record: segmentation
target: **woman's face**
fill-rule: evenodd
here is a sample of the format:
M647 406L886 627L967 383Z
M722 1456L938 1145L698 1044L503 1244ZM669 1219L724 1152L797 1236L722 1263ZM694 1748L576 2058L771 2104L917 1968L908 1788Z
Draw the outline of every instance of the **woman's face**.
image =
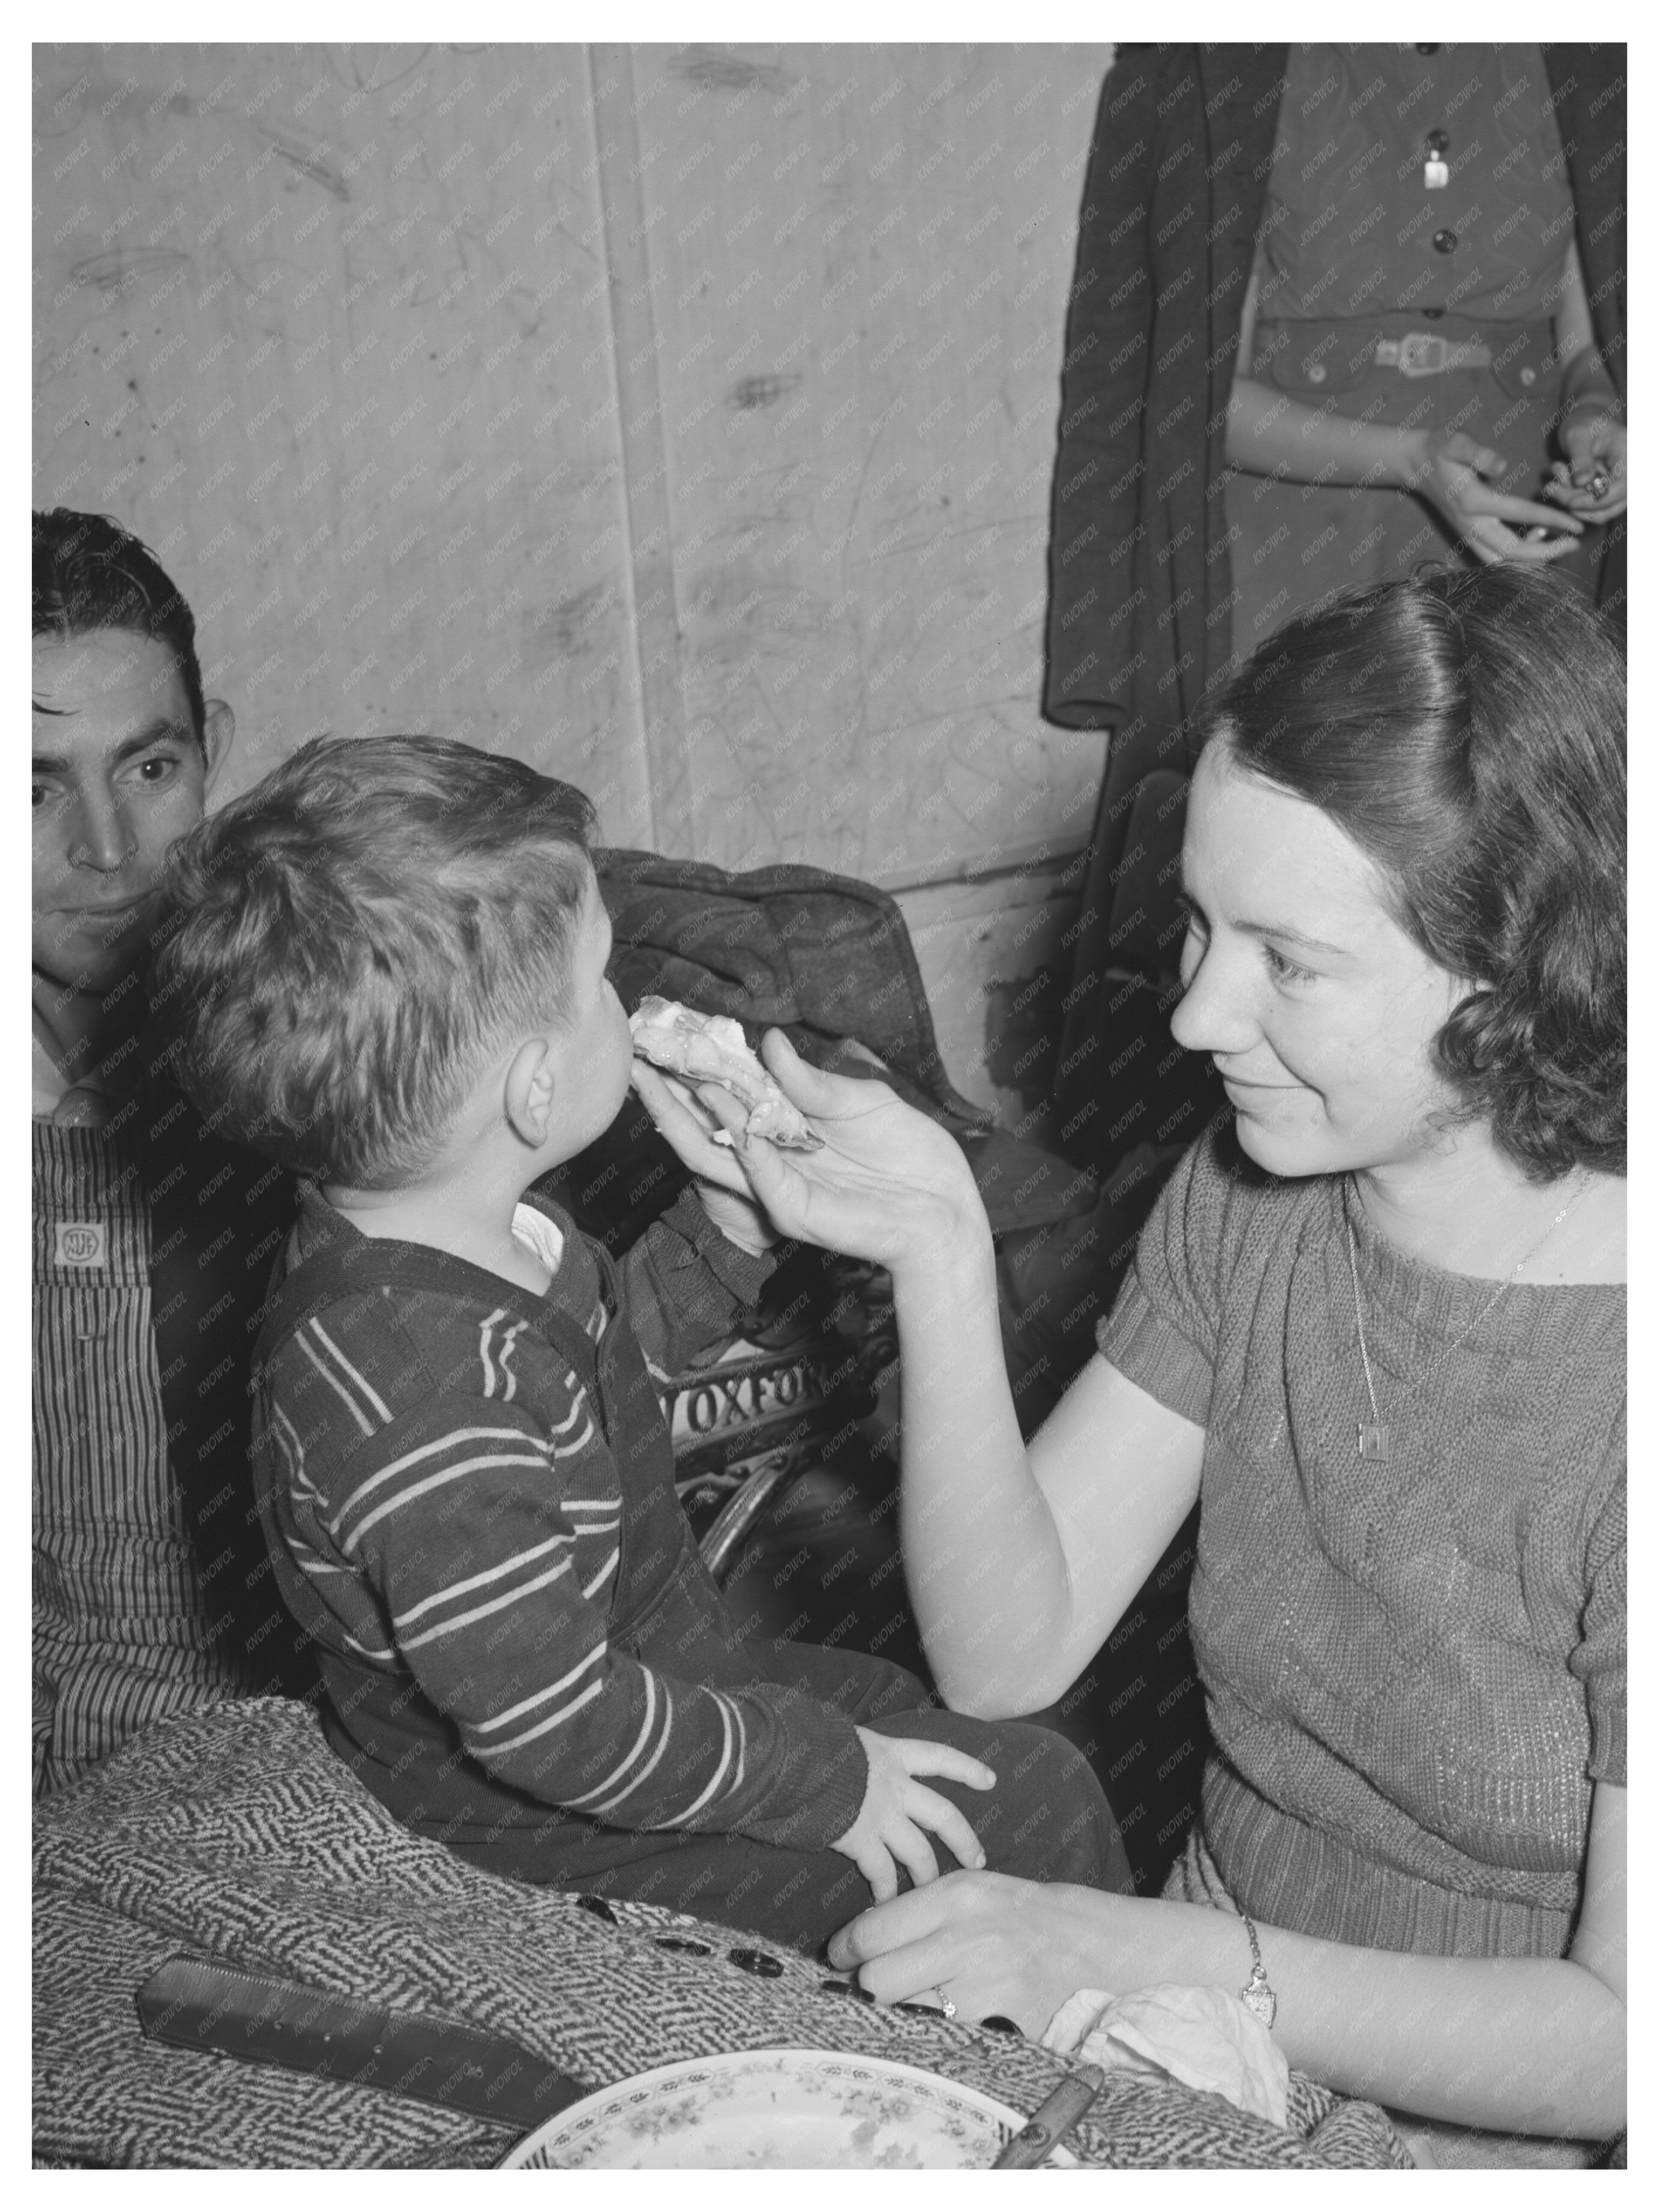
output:
M1430 960L1386 910L1379 873L1357 845L1321 810L1239 769L1219 739L1201 754L1190 795L1182 863L1189 921L1180 965L1185 992L1171 1024L1178 1042L1211 1055L1235 1109L1241 1147L1270 1172L1289 1176L1364 1169L1406 1161L1443 1144L1444 1114L1456 1096L1431 1061L1431 1041L1468 987Z

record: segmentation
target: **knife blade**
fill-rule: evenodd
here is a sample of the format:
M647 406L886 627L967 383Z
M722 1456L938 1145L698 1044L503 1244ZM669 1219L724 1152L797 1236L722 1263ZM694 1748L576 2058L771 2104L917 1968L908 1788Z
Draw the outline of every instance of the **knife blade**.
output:
M592 2093L596 2085L577 2081L505 2037L438 2016L358 2004L302 1984L178 1955L160 1967L136 1992L139 2021L145 2035L183 2048L208 2051L402 2096L520 2130L532 2129Z

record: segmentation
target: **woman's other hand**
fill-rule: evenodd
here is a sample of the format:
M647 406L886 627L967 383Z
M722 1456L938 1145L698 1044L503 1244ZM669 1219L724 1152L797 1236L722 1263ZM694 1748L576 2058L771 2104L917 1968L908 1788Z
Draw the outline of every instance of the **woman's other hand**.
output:
M949 1253L989 1244L983 1207L963 1151L948 1132L903 1102L884 1082L828 1074L803 1061L782 1032L774 1030L763 1038L762 1058L792 1103L810 1117L824 1146L817 1152L788 1150L744 1134L745 1112L739 1102L717 1085L700 1085L697 1098L732 1136L732 1152L708 1144L709 1153L739 1169L753 1194L780 1232L883 1265L896 1273L940 1265Z
M933 1989L945 1990L964 2019L976 2021L995 2013L1013 2019L1030 2037L1039 2038L1062 2002L1098 1970L1077 1956L1079 1933L1073 1889L1065 1885L1043 1885L993 1872L957 1872L859 1915L831 1939L828 1954L834 1966L856 1972L860 1984L884 2005L916 1997ZM1135 1901L1090 1892L1093 1918L1112 1905L1133 1911Z
M1426 500L1482 562L1507 560L1538 564L1564 557L1583 532L1583 523L1557 505L1548 505L1503 493L1488 479L1500 477L1507 465L1503 456L1459 430L1449 432L1431 428L1412 434L1413 459L1406 473L1405 484Z

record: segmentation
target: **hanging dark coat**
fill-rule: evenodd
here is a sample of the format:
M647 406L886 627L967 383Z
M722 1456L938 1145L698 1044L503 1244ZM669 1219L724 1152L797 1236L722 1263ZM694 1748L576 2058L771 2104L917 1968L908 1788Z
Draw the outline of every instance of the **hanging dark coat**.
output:
M1075 866L1084 888L1058 1059L1056 1120L1067 1156L1103 1174L1136 1143L1192 1134L1216 1094L1200 1062L1170 1052L1167 1025L1181 933L1174 895L1193 712L1231 656L1231 579L1224 496L1227 415L1243 312L1273 161L1288 51L1283 45L1122 46L1103 90L1086 175L1066 338L1060 442L1054 489L1045 717L1062 726L1111 732L1091 843ZM1625 46L1556 44L1542 48L1574 198L1577 232L1599 349L1622 395L1625 380ZM1600 596L1623 606L1623 530L1612 531Z

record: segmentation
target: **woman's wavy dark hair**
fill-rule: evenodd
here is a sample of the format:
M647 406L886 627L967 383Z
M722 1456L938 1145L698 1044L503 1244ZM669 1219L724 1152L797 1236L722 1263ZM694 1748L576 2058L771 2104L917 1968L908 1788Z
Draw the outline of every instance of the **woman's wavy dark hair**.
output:
M1486 1119L1498 1146L1535 1182L1555 1180L1577 1165L1622 1172L1626 1159L1626 673L1623 654L1587 601L1543 570L1502 564L1473 571L1440 572L1341 596L1268 638L1204 714L1203 726L1240 768L1322 808L1376 865L1398 922L1437 964L1473 984L1435 1040L1438 1060L1472 1120Z

